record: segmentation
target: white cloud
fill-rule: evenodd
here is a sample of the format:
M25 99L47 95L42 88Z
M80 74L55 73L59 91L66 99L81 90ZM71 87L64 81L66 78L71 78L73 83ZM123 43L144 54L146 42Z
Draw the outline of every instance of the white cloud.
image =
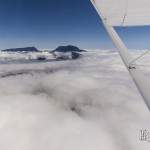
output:
M150 143L139 141L139 131L144 128L150 128L150 114L124 66L121 61L117 53L104 51L87 52L84 57L80 59L71 61L54 62L38 64L21 64L1 65L0 74L3 78L0 78L0 149L5 150L78 150L98 150L102 149L109 150L133 149L140 150L149 150Z

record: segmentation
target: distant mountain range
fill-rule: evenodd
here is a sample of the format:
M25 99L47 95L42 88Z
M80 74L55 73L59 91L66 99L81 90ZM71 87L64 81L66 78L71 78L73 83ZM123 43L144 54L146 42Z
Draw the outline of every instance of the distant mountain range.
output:
M4 52L39 52L39 50L37 48L33 47L26 47L22 48L14 48L2 50Z
M56 49L51 51L51 53L58 52L66 53L69 52L86 52L86 50L79 49L78 47L70 45L66 46L60 46L56 48ZM35 47L26 47L22 48L13 48L1 50L3 52L37 52L41 51L39 50Z

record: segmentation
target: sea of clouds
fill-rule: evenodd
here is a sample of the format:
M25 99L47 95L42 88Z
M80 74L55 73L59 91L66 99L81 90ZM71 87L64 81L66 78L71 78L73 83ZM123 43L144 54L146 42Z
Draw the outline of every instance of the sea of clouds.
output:
M1 64L0 67L0 150L149 150L150 146L150 142L140 141L139 136L140 130L146 129L150 131L150 113L123 64L117 52L111 51L100 51L90 51L84 54L82 58L75 60L61 61L41 63L15 64Z

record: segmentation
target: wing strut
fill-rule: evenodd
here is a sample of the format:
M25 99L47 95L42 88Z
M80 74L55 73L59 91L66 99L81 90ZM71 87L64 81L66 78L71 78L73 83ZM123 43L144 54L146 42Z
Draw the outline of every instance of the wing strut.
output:
M117 48L120 55L124 63L130 74L132 78L135 83L138 90L142 96L149 110L150 110L150 84L149 80L146 80L143 73L140 69L139 66L135 66L137 65L130 63L134 60L131 56L127 48L124 43L121 39L118 34L115 30L114 27L107 24L107 19L102 16L95 4L94 0L91 0L97 11L101 18L103 22L104 26L113 42Z

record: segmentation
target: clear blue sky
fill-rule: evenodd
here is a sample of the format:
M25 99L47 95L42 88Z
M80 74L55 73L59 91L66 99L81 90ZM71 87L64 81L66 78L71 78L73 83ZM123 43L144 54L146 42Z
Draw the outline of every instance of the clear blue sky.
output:
M54 48L60 45L65 45L72 44L78 46L82 48L95 49L103 49L114 48L112 43L107 34L95 10L91 4L89 0L0 0L0 49L16 47L35 46L39 48ZM142 27L138 28L132 28L116 29L121 35L129 48L150 48L150 27Z

